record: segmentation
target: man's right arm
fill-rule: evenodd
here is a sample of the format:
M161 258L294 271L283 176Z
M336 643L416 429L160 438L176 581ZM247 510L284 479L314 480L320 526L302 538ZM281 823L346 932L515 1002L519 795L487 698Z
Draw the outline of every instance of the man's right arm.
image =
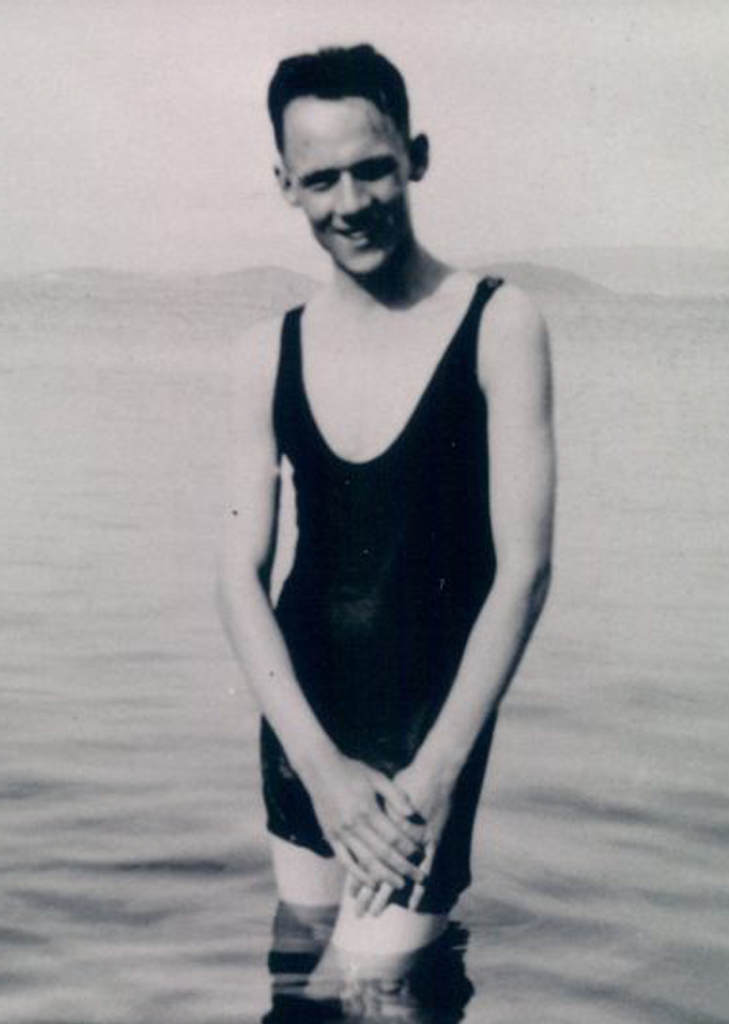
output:
M421 831L404 821L411 809L389 778L343 755L321 726L300 688L263 579L263 570L268 558L276 515L278 464L273 422L273 399L278 360L279 323L257 325L236 343L232 353L231 374L230 452L218 590L221 617L235 655L259 704L312 798L320 823L339 858L356 878L386 880L397 885L403 876L413 877L418 871L407 860ZM378 795L402 813L395 822L383 811Z
M309 761L324 760L333 755L333 745L322 729L298 687L285 643L274 619L262 575L269 551L275 522L278 481L278 463L272 423L272 409L278 347L274 324L266 323L245 334L233 347L230 371L231 399L227 490L218 581L219 608L233 651L262 710L272 724L296 768L305 774Z

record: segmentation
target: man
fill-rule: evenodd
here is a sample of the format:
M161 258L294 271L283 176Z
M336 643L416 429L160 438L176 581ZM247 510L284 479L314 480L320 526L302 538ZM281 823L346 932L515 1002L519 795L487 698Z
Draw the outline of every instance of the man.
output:
M550 570L554 474L548 345L544 323L528 298L511 285L453 270L426 251L414 236L408 191L428 170L428 139L410 133L407 95L399 71L367 45L283 60L269 88L269 105L278 151L276 175L285 200L301 211L332 262L332 282L283 321L255 326L235 348L231 499L226 518L220 601L230 641L263 712L262 747L264 789L279 896L293 907L339 906L332 943L351 952L406 953L427 945L444 930L450 909L468 882L471 833L497 712L545 599ZM293 465L299 532L295 563L274 609L267 583L282 455Z

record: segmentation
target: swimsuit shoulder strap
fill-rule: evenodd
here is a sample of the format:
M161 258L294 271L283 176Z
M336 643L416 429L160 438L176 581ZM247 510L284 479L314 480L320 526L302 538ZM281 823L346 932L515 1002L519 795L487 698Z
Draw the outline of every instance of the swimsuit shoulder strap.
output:
M466 360L466 367L468 372L477 373L477 360L479 332L483 313L486 306L494 294L505 281L501 278L486 276L478 282L473 297L461 324L459 330Z
M273 409L274 430L279 456L288 449L288 444L297 428L295 418L299 410L301 366L300 324L304 307L300 306L287 311L283 319L280 338L279 360L274 392Z

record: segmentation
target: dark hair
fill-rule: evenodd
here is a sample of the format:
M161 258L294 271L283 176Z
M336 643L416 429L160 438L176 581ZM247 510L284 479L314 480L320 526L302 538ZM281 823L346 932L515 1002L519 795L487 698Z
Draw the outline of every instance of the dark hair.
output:
M323 99L340 99L344 97L355 96L366 98L392 119L397 128L406 139L409 135L409 108L406 87L402 76L393 64L367 43L347 48L326 48L312 54L303 54L287 58L280 62L269 86L268 95L268 108L278 149L282 153L284 148L283 117L285 107L294 99L305 96L312 96Z

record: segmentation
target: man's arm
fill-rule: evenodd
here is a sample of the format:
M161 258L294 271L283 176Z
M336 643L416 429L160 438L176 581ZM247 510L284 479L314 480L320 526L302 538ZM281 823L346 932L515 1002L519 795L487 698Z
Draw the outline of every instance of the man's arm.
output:
M399 885L405 877L416 877L419 871L405 859L415 851L421 831L404 821L412 808L387 777L341 754L320 724L300 688L284 640L274 616L262 574L270 549L276 513L278 469L272 412L279 343L279 324L264 324L247 333L235 347L231 364L232 401L228 496L222 542L218 594L221 617L234 652L257 701L310 794L323 829L341 861L356 877ZM395 813L392 819L384 812L377 795L394 802Z
M483 318L479 348L479 378L488 400L488 426L491 517L497 560L495 582L471 632L453 687L436 721L413 763L395 778L438 834L446 816L452 787L485 721L505 694L545 601L550 577L550 559L556 474L551 411L551 378L548 339L543 320L529 299L519 290L506 284L492 299Z

